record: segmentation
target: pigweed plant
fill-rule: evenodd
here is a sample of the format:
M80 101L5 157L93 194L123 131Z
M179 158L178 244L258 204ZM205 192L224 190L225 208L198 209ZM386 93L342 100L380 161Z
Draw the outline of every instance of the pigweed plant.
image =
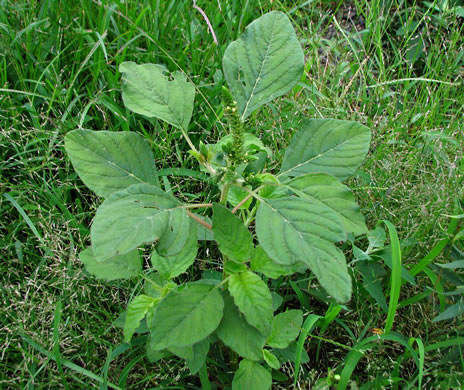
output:
M221 190L216 203L185 204L161 188L151 148L140 135L128 132L73 130L65 136L65 148L78 175L89 188L104 199L97 211L91 227L91 246L79 254L89 274L105 279L140 278L144 285L143 292L131 300L126 311L123 329L125 343L130 343L135 332L147 332L146 353L151 362L174 355L184 359L192 373L206 373L205 362L209 351L228 349L229 365L236 371L232 381L232 389L270 389L272 381L272 370L277 370L299 334L303 319L302 310L281 310L282 298L269 288L271 280L310 270L328 295L340 302L348 302L351 294L351 281L344 254L335 244L367 232L364 219L350 191L342 182L355 172L365 157L370 143L370 129L355 122L330 119L308 119L296 132L287 149L279 173L264 170L273 154L245 123L250 114L261 106L290 91L301 78L304 68L304 55L291 23L283 13L272 11L250 24L242 36L227 47L223 60L223 72L229 88L223 88L224 115L230 132L215 144L200 144L198 150L189 137L188 128L194 106L195 86L180 72L169 73L163 65L126 62L119 66L124 79L123 103L135 113L165 121L182 133L191 148L190 152ZM210 277L178 284L175 279L195 262L200 241L217 253L222 266L219 279ZM141 249L151 250L151 267L144 270ZM197 214L199 208L207 209L208 215Z

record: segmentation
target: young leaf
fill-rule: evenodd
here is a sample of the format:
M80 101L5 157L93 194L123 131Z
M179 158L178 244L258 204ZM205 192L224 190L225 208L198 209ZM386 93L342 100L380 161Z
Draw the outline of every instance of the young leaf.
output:
M124 330L124 342L129 343L135 331L140 325L141 322L146 315L148 311L152 308L158 303L160 299L141 294L137 296L132 300L128 306L126 315L125 319Z
M124 190L114 193L104 201L97 211L91 230L92 247L96 256L106 258L127 253L144 243L148 243L160 238L164 233L170 221L170 213L175 212L182 213L184 218L188 218L184 209L181 208L181 204L171 195L152 185L136 184ZM187 241L188 235L181 238Z
M152 151L148 143L137 133L101 131L75 130L68 133L65 138L65 149L77 173L84 183L99 196L106 197L115 192L126 188L134 184L144 183L159 186L157 172Z
M187 242L181 252L176 255L170 256L162 256L157 253L157 249L153 250L151 257L152 266L158 271L163 278L170 279L176 277L186 271L194 262L198 251L197 230L198 223L192 221L190 224L190 230Z
M263 358L265 361L269 366L270 367L276 370L278 370L279 369L281 364L280 363L277 357L274 355L268 350L264 349L262 352L263 356Z
M272 383L272 378L271 373L259 364L253 361L242 359L239 365L239 368L236 372L233 379L232 384L232 390L270 390Z
M254 360L259 361L261 358L261 351L264 346L265 338L256 328L247 323L244 317L243 317L234 303L232 298L229 293L226 292L223 297L224 299L224 315L220 324L215 333L220 340L239 355L250 360Z
M371 134L368 128L356 122L331 119L309 119L304 123L302 128L294 135L289 146L286 151L279 176L284 177L294 177L310 173L324 173L334 176L339 180L343 181L352 175L363 161L369 149Z
M224 53L223 62L224 74L233 96L237 102L242 122L256 109L269 101L290 91L300 79L304 68L304 55L293 28L287 16L280 12L270 12L251 23L240 38L229 45Z
M346 239L342 224L338 215L326 206L321 204L311 204L307 200L295 197L284 197L275 199L262 199L256 216L256 230L259 241L265 251L274 261L282 264L291 265L300 261L308 265L326 291L339 301L344 302L349 300L351 293L351 279L347 270L346 261L342 252L332 244L335 242L342 241Z
M210 285L206 285L197 283L190 283L183 288L171 291L157 306L154 313L154 319L150 330L151 334L150 343L153 349L160 350L171 347L182 347L192 345L204 339L218 327L223 315L223 309L224 303L222 297L217 288Z
M239 262L246 262L251 256L254 248L253 241L251 234L241 220L225 207L217 203L213 204L213 231L216 242L217 241L220 251L226 256L232 260Z
M266 341L266 344L274 348L281 348L279 349L287 348L299 335L303 321L303 313L299 310L289 310L279 314L273 318L272 327L271 332Z
M104 279L109 281L119 279L127 279L137 275L142 271L142 259L137 249L123 255L110 257L103 261L95 256L94 255L92 247L89 247L83 251L78 256L86 268L87 272L98 278Z
M268 287L259 276L250 271L231 275L229 282L229 291L239 309L245 316L248 323L256 327L259 331L265 335L270 333L273 313L272 302L272 297Z
M146 64L138 65L133 62L124 62L119 66L119 71L123 73L124 84L122 97L126 107L139 114L149 117L156 117L170 124L179 129L186 131L192 115L195 92L195 86L191 83L187 81L185 75L178 71L174 72L170 74L163 65L153 64Z
M311 173L305 175L299 176L285 183L286 186L295 191L299 195L308 198L311 202L325 205L331 209L339 215L346 231L352 233L356 236L369 232L359 207L355 202L353 195L348 187L339 182L335 177L324 174L319 174Z
M298 263L290 265L284 265L276 263L269 257L261 246L257 246L253 254L251 261L251 268L253 271L263 273L266 277L274 279L284 275L290 275L296 272L304 272L305 269L307 269L306 265L302 263Z
M369 243L369 247L374 248L381 248L384 246L386 239L386 233L384 229L382 227L378 226L373 230L368 232L367 236Z

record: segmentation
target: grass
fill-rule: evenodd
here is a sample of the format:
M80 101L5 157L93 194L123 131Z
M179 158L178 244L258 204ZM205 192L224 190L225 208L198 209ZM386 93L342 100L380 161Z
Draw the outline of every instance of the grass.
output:
M88 229L98 201L77 178L63 150L63 135L76 127L140 132L151 141L159 168L197 168L179 134L170 127L130 113L121 103L118 64L124 61L164 63L172 70L182 69L197 86L196 107L191 132L194 143L212 141L224 133L219 92L224 78L218 71L226 44L235 39L249 22L271 9L287 12L306 51L306 77L293 93L267 106L250 117L260 136L280 157L294 129L304 116L359 120L373 129L373 142L368 159L350 183L372 229L382 219L391 221L399 235L405 268L412 268L446 235L450 215L459 214L454 203L463 199L463 141L462 120L464 108L463 66L464 62L463 17L427 8L426 4L397 1L245 1L197 1L210 19L219 43L215 45L202 17L188 1L69 1L0 0L0 211L1 304L0 313L0 388L109 388L199 388L200 382L176 359L151 366L137 348L124 351L121 332L112 324L137 287L128 282L101 283L87 275L75 255L88 243ZM462 319L432 323L440 308L436 283L449 287L439 274L434 283L423 273L417 274L416 285L403 283L393 328L402 340L414 337L413 350L420 355L421 342L425 347L418 366L405 346L394 340L371 344L358 361L354 346L372 337L369 328L383 328L387 316L365 290L354 266L355 288L353 299L324 332L316 328L302 338L311 361L302 365L297 383L304 389L319 379L337 385L336 374L342 375L342 384L350 380L378 389L390 380L403 386L434 388L459 388L464 371ZM301 298L311 314L324 316L328 306L315 298L306 278L283 284L289 301ZM210 188L199 180L187 181L185 177L167 176L170 186L187 198L209 195ZM228 376L224 365L211 363L210 379ZM405 307L400 302L418 296L431 287L432 294ZM291 379L275 386L286 389L293 380L293 366L287 365L283 369ZM445 248L434 260L449 262L453 252ZM385 267L387 274L380 280L383 291L389 291L390 269ZM454 346L432 347L448 339L457 341ZM348 377L345 363L354 364ZM321 353L314 353L319 342Z

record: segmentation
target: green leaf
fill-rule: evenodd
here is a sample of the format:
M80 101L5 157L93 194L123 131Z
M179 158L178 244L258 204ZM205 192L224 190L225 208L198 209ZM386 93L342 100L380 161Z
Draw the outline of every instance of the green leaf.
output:
M228 203L234 207L238 205L245 197L249 196L249 192L247 191L242 187L232 184L229 188L229 190L227 198ZM240 209L248 209L248 208L251 204L253 200L252 196L249 199L242 204L239 208ZM251 191L251 186L249 188Z
M146 347L146 351L147 357L150 363L154 363L166 357L170 356L170 353L167 351L162 351L156 350L152 348L150 343L148 342L147 341Z
M272 378L271 373L259 364L253 361L244 359L239 363L239 368L236 372L233 379L232 384L232 390L270 390L272 383Z
M153 349L160 350L171 347L183 347L195 344L205 338L217 328L222 318L224 302L217 288L209 285L194 283L189 283L185 287L172 290L158 305L155 310L153 322L151 325L151 337L150 342Z
M188 240L190 234L190 230L192 226L198 222L193 222L187 215L185 211L180 208L169 213L169 221L164 233L160 238L156 246L157 253L163 256L173 256L179 254L184 248Z
M92 247L89 247L79 254L80 259L89 273L98 278L104 279L109 281L119 279L127 279L137 275L142 271L142 259L137 249L123 255L110 257L103 261L94 255Z
M128 253L142 244L152 242L162 237L171 220L169 215L174 212L183 214L183 218L189 218L181 205L173 196L152 185L136 184L124 190L114 193L107 198L98 209L91 230L91 237L94 254L98 257L105 258ZM181 238L187 241L187 235Z
M164 279L171 279L178 276L186 271L193 263L195 261L198 249L197 232L197 223L194 221L190 221L190 233L187 242L179 254L171 256L162 256L157 253L157 249L153 250L151 257L151 264L160 274Z
M270 12L251 23L239 39L229 44L224 54L223 61L223 68L225 77L234 98L237 102L242 122L246 119L254 110L277 97L289 92L300 79L304 69L304 55L293 28L287 16L280 12Z
M263 273L266 277L274 279L278 278L285 275L290 275L296 272L303 272L307 268L306 265L300 262L295 264L289 265L285 265L279 264L275 262L269 257L261 246L257 246L253 254L251 261L251 268L253 271Z
M266 344L274 348L279 348L281 349L286 348L299 336L303 321L303 313L299 310L289 310L275 316L273 319L271 332L266 341Z
M274 199L262 199L256 216L256 230L259 241L266 253L277 263L289 265L302 262L308 266L328 293L339 301L344 302L349 300L351 293L351 279L348 273L345 259L343 254L333 243L346 240L346 236L339 216L325 205L319 204L312 204L304 199L293 197L285 197Z
M452 319L464 314L464 301L462 301L448 307L448 308L433 319L432 322L436 322L446 320Z
M186 359L186 362L192 375L196 374L201 368L205 363L207 355L209 351L210 346L209 339L207 338L198 343L194 344L192 348L193 356L190 358Z
M346 232L352 232L355 236L367 233L368 231L364 218L360 211L349 188L338 181L335 177L324 174L311 173L294 178L284 184L293 190L300 196L309 199L312 203L323 204L339 215Z
M279 369L281 364L280 363L277 357L274 355L269 351L265 349L262 351L263 357L263 358L265 361L269 366L270 367L276 370L278 370Z
M224 299L224 315L220 324L215 333L220 340L239 355L247 359L259 361L261 358L261 351L264 346L265 338L257 329L246 322L245 318L242 316L229 293L225 292L223 297Z
M140 325L141 322L145 317L148 311L152 308L158 303L160 299L141 294L137 296L132 300L128 306L124 326L124 342L129 343L135 331Z
M191 83L187 81L185 75L178 71L169 74L165 66L156 64L146 64L138 65L133 62L124 62L119 66L119 71L123 73L124 84L122 97L126 107L139 114L149 117L156 117L170 124L179 129L186 131L192 115L195 92L195 86Z
M240 218L235 215L225 207L215 202L213 205L213 226L212 226L215 239L217 241L220 251L226 256L232 260L239 262L246 262L251 256L254 248L253 241L251 234L243 223Z
M386 233L385 231L382 227L378 226L373 230L368 232L367 237L369 242L369 246L372 248L383 248L386 240Z
M302 128L294 135L290 144L286 151L279 176L292 177L300 176L309 173L324 173L334 176L339 180L343 181L352 175L363 161L369 149L371 134L368 128L356 122L331 119L309 119L303 123Z
M144 183L159 186L158 176L152 151L148 143L137 133L101 131L75 130L68 133L65 138L65 149L77 173L84 183L99 196L106 197L115 192L126 188L134 184Z
M231 275L229 282L229 291L239 309L245 316L248 323L256 327L259 331L265 335L270 333L273 313L272 302L272 297L268 287L259 276L250 271Z

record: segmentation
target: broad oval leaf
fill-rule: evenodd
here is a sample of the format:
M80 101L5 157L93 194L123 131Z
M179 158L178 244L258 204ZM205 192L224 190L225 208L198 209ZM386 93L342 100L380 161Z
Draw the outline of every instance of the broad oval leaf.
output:
M168 72L165 66L156 64L144 64L138 65L133 62L124 62L119 66L119 71L123 73L124 86L122 96L125 106L136 113L150 117L156 117L170 124L179 129L186 131L188 127L192 115L195 92L195 87L192 83L187 81L185 75L178 71L171 73Z
M229 44L224 54L223 61L224 74L233 96L237 102L242 122L246 119L254 110L277 97L287 93L301 78L304 67L304 55L293 28L287 16L281 12L270 12L251 23L239 39Z
M305 199L294 197L284 197L275 199L261 199L261 203L258 209L256 220L256 230L259 241L266 253L277 263L291 265L300 261L304 263L310 268L326 291L339 301L344 302L349 300L351 293L351 279L348 273L345 259L343 254L333 243L346 240L346 235L339 216L325 205L319 204L312 204Z
M210 343L208 338L207 338L197 343L192 346L192 350L193 354L192 358L186 359L186 362L192 375L196 374L202 367L206 363L206 358L210 348Z
M101 131L75 130L68 133L65 137L65 149L69 156L75 170L86 186L95 192L98 196L106 197L115 192L126 188L134 184L144 183L159 186L158 176L152 151L148 143L137 133Z
M217 241L220 251L226 256L232 260L239 262L246 262L251 256L254 248L252 235L240 219L225 207L217 203L213 203L213 225L212 227L215 239Z
M155 248L151 255L151 261L152 265L160 274L164 279L171 279L178 276L187 270L194 262L198 251L197 230L197 223L191 220L190 225L190 230L188 239L182 250L178 254L171 256L161 256Z
M245 316L247 322L255 327L265 335L270 333L273 313L272 300L272 296L268 287L259 276L250 271L231 275L229 282L229 291L239 309Z
M155 186L144 184L135 184L124 190L114 193L107 198L98 209L91 228L91 237L94 253L97 257L106 258L127 253L142 244L152 242L161 237L170 222L170 213L175 212L183 213L183 218L188 219L185 209L181 209L181 204L174 197ZM181 237L184 241L184 245L188 238L187 234Z
M274 348L279 348L281 349L286 348L296 339L300 332L303 321L303 313L299 310L289 310L275 316L273 319L271 332L266 341L266 344Z
M109 281L119 279L127 279L137 275L142 271L142 259L137 249L123 255L108 258L103 261L94 255L92 247L89 247L79 254L80 259L89 273L98 278L104 279Z
M155 310L151 327L151 336L150 343L152 348L159 350L171 347L183 347L195 344L206 338L210 334L217 328L222 318L224 302L220 293L214 286L196 283L191 283L182 288L171 291L158 305Z
M304 122L302 127L293 137L289 146L286 151L279 176L284 177L293 177L311 173L324 173L334 176L339 180L343 181L352 175L363 161L369 149L371 134L368 128L356 122L343 120L329 119L311 119Z
M247 322L238 309L229 293L224 293L224 314L221 322L215 333L220 340L239 355L247 359L259 361L261 358L261 352L265 342L265 336L261 334L258 330Z
M269 351L265 349L261 352L263 353L263 358L268 365L270 367L276 370L278 370L279 369L281 364L280 363L277 357L274 355Z
M256 362L244 359L239 363L239 368L236 372L233 379L232 384L232 390L270 390L272 383L272 377L270 372L262 366Z
M140 325L141 322L145 317L148 311L154 307L159 301L160 299L141 294L137 296L129 303L125 319L124 328L124 342L129 343L135 331Z
M311 202L323 204L331 209L340 216L342 222L346 232L352 232L355 236L367 233L368 231L364 218L349 188L338 181L335 177L325 174L318 174L312 173L297 177L285 183L285 185L296 192L299 196L308 198Z

